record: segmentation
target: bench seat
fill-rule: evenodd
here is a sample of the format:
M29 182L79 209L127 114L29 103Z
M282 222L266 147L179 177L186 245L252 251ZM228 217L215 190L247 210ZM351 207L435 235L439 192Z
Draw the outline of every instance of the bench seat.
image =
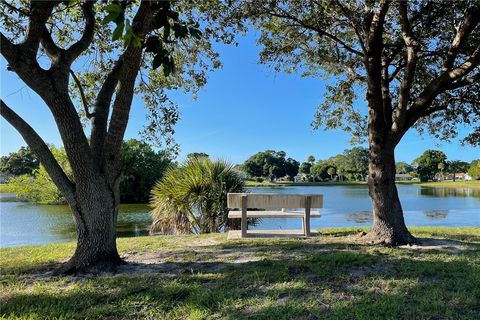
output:
M247 211L247 217L250 218L263 218L261 217L268 218L305 218L305 211ZM228 218L234 219L242 217L242 212L237 210L233 211L229 211ZM320 217L320 211L310 211L310 217Z

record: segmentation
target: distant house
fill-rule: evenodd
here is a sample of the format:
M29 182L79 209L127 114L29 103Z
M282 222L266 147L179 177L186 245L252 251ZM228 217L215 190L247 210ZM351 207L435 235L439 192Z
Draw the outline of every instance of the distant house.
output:
M0 183L2 183L2 184L7 182L8 179L12 177L12 175L0 175Z
M398 181L409 181L413 180L414 177L412 175L408 174L396 174L395 176L395 180Z
M308 182L309 180L307 175L303 173L302 173L298 174L298 175L294 177L294 181L295 183L302 182Z
M465 180L467 181L472 180L472 177L470 176L466 173L455 173L455 180ZM447 180L453 180L453 173L450 173L447 178Z

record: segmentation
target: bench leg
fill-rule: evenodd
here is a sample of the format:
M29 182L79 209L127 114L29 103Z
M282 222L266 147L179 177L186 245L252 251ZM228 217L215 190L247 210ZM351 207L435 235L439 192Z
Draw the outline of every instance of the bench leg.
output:
M311 197L309 196L307 196L305 200L305 215L304 219L305 223L304 222L305 228L304 230L305 236L310 237L311 233L310 232L310 222L311 204Z
M242 207L241 226L241 237L243 238L247 237L247 195L243 195L245 196L242 196Z
M306 233L307 228L306 223L306 217L303 217L302 220L302 231L305 236L307 236L307 231Z

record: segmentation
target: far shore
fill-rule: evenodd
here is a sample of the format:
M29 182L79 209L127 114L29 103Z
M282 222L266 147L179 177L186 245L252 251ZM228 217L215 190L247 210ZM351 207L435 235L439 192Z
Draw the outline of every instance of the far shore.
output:
M328 186L351 185L364 185L368 184L364 181L354 181L332 182L331 181L325 182L283 182L270 182L268 181L258 182L250 180L246 180L246 187L271 187L294 186ZM472 181L464 181L459 180L455 181L430 182L408 181L397 181L396 184L401 185L417 185L426 187L439 188L465 188L480 189L480 180Z
M291 182L267 182L269 181L258 182L250 180L246 180L246 187L272 187L295 186L301 186L305 187L310 186L330 186L353 185L362 185L366 186L366 182L362 181L354 181L332 182L303 182L299 183ZM396 183L399 185L417 185L425 187L440 188L461 188L480 189L480 180L472 181L460 181L456 181L430 182L408 181L397 181ZM0 193L13 193L13 190L6 184L0 184Z

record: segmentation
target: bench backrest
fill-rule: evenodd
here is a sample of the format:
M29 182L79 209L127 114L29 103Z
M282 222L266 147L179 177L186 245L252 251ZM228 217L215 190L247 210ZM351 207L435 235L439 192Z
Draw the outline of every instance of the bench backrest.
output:
M247 195L247 207L250 208L264 209L293 208L305 208L307 197L310 197L311 204L311 208L323 208L323 195L317 194L278 194L256 193L228 193L227 200L228 208L242 208L242 197Z

